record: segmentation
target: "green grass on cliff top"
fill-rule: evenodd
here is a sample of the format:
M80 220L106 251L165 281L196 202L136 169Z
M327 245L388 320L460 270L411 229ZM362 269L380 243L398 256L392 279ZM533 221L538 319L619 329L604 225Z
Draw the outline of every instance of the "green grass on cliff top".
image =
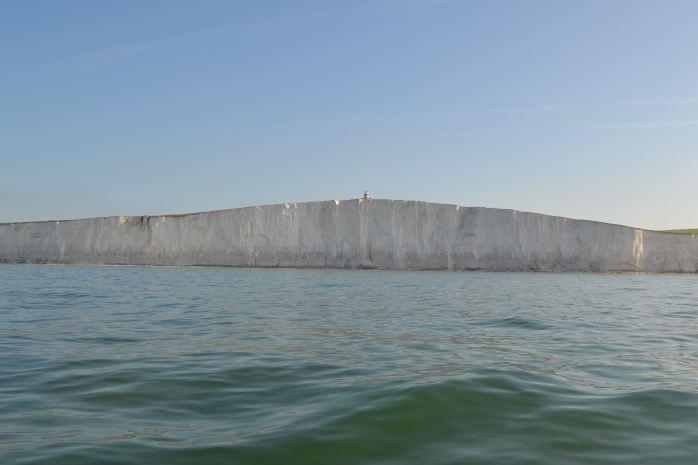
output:
M698 228L693 228L695 229L678 229L666 230L662 232L677 234L698 234Z

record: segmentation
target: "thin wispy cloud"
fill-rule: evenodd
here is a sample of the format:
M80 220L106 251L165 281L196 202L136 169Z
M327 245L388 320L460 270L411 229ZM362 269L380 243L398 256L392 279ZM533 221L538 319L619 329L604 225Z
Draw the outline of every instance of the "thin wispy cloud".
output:
M362 12L369 16L386 18L414 13L433 8L443 6L455 0L411 0L407 1L403 0L397 2L386 0L374 0L357 6L356 11Z
M403 12L407 12L435 7L442 6L453 1L454 0L420 0L415 2L411 5L409 5L399 10L399 11Z
M203 40L213 38L221 32L220 30L209 30L205 31L197 31L175 36L138 42L100 49L92 52L83 54L71 60L71 67L78 67L78 69L93 68L97 68L115 64L129 60L138 56Z
M117 45L82 54L70 60L71 69L97 68L125 62L143 55L204 41L219 39L229 34L279 28L291 24L331 18L341 18L349 12L371 11L380 16L384 14L392 15L441 6L454 0L416 0L416 1L400 3L394 7L389 6L381 12L377 11L387 6L384 1L373 1L362 4L352 5L342 10L342 15L335 11L325 11L317 10L310 14L271 18L267 20L244 24L237 24L226 27L214 27L191 31L180 34Z
M508 134L545 133L565 131L593 131L604 130L627 129L673 129L691 127L698 127L698 120L670 120L668 121L622 121L604 122L600 123L563 126L547 126L537 127L515 128L489 129L466 131L458 133L464 136L474 135L497 134Z
M81 68L96 68L128 61L143 55L207 41L220 40L227 35L275 29L289 24L300 23L322 17L321 13L317 12L315 14L281 17L251 23L207 28L169 36L114 46L96 50L76 57L72 60L71 65Z
M632 100L621 100L601 102L563 104L556 104L533 106L511 107L504 111L553 111L558 110L562 111L569 110L580 110L600 108L643 106L682 105L694 105L698 104L698 97L690 97L692 98L672 99L654 99Z
M596 125L580 126L579 129L630 129L634 128L645 129L682 128L683 127L694 127L698 126L698 120L669 120L665 121L629 121L609 122Z
M482 108L456 111L375 115L368 115L361 117L303 121L277 124L258 125L234 129L228 131L234 133L242 133L275 129L286 129L364 123L427 119L454 118L481 114L541 112L564 112L605 108L643 106L671 106L698 105L698 98L685 98L683 99L656 99L616 101L568 104L558 104L494 108ZM642 125L651 128L660 128L660 121L648 123L636 122L607 123L616 127L630 127ZM665 126L672 127L679 125L691 125L692 121L667 121Z

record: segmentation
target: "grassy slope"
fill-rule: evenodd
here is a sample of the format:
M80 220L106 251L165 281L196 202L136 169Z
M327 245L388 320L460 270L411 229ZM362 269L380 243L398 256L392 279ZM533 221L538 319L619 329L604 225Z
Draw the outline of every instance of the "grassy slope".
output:
M694 228L696 229L675 229L663 231L664 232L678 234L698 234L698 228Z

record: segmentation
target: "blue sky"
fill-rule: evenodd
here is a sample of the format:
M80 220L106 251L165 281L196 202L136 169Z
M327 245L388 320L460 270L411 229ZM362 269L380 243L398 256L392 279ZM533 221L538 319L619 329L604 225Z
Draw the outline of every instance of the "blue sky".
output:
M423 200L518 209L653 228L698 227L698 1L483 0L227 1L167 1L0 2L0 221L197 211L267 203L352 198L367 188L375 197Z

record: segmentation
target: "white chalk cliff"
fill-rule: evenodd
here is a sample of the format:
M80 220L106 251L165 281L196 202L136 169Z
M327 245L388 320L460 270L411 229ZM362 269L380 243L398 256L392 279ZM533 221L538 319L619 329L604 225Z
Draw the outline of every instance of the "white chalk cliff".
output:
M617 225L501 209L467 207L414 201L353 199L355 200L279 204L180 215L116 217L0 224L0 262L169 265L214 265L252 267L315 267L417 270L593 271L698 272L698 236L664 233Z

